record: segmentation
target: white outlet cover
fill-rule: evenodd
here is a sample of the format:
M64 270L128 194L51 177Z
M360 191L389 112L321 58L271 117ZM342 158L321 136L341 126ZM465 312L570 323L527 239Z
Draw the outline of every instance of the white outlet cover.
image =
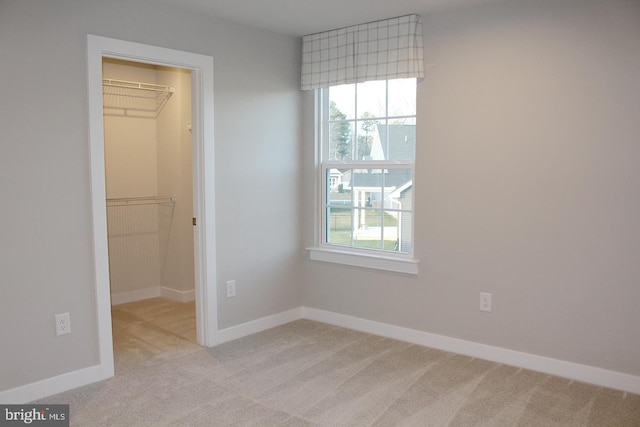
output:
M63 313L55 315L56 335L59 336L69 334L71 333L70 324L70 318L69 313Z
M227 288L227 298L231 298L236 296L236 284L235 280L231 280L226 282Z
M487 293L481 292L480 295L480 311L485 312L491 312L492 310L492 295L491 293Z

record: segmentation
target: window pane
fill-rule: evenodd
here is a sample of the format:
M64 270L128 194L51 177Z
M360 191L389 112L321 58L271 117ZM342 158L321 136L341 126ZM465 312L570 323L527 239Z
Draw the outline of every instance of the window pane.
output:
M382 211L371 209L354 209L354 223L356 226L354 236L354 246L363 248L376 249L382 249Z
M377 135L380 140L380 147L386 160L415 160L416 132L415 119L404 119L401 124L390 120L389 124L377 126ZM375 148L371 151L375 152Z
M386 81L370 81L368 82L357 84L357 112L358 118L375 117L386 117Z
M334 86L329 88L330 120L336 120L355 119L355 84L350 84L348 85Z
M384 188L384 203L383 208L389 209L406 210L412 210L412 170L407 168L405 169L389 169L385 171Z
M329 243L341 245L351 245L352 237L352 210L348 208L327 208L327 242Z
M327 170L327 204L336 207L344 206L347 207L352 207L352 202L351 193L349 185L350 170L341 170L332 168L332 169Z
M382 178L383 170L379 169L354 169L352 173L352 184L351 188L354 193L354 198L357 204L359 200L362 201L366 201L370 206L371 200L371 193L377 193L379 200L379 195L382 190L382 185L383 183ZM364 206L361 202L359 206Z
M395 211L385 211L383 217L384 221L383 228L384 250L398 250L398 228L400 213Z
M407 253L411 253L413 249L412 246L412 234L413 214L409 212L402 212L398 213L397 222L397 237L398 235L397 250L400 252Z
M379 124L385 120L373 119L368 119L357 122L357 160L384 160L383 154L381 150L379 132L378 130Z
M340 121L338 122L329 123L329 160L352 160L353 122Z
M397 79L389 81L389 116L416 116L416 79Z

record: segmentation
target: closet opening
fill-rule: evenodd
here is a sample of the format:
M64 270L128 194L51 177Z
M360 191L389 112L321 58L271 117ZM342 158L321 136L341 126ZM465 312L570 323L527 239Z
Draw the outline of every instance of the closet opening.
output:
M191 70L110 58L102 58L102 77L105 171L106 205L111 308L115 369L121 372L197 348L193 217L193 192L191 90Z
M87 63L91 207L95 282L95 309L98 344L98 365L91 371L86 383L109 378L115 374L114 362L110 272L107 223L107 198L114 199L110 203L132 203L131 197L107 196L105 164L104 98L103 59L139 63L142 68L152 66L181 69L191 77L191 99L192 177L193 217L197 219L197 225L191 225L193 233L193 256L195 284L194 290L197 344L204 346L212 346L217 344L219 337L217 318L215 187L213 73L214 60L211 56L92 35L87 35ZM175 215L182 196L172 199L173 194L160 194L161 185L157 193L140 197L137 202L152 202L159 205L154 215L158 218L158 232L162 215ZM180 288L170 288L179 291L176 295L187 296L188 292ZM125 108L122 114L132 113L133 108ZM137 81L112 77L112 80ZM159 248L162 238L157 237ZM141 197L152 197L148 201ZM156 81L159 85L170 86ZM171 250L169 246L167 258Z

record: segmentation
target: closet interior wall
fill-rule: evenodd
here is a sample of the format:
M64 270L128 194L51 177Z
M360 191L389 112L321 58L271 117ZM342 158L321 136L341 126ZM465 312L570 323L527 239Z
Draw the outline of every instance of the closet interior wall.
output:
M194 275L192 214L193 210L191 119L191 76L190 71L104 58L103 63L103 78L171 86L175 89L167 101L154 110L132 92L123 90L116 102L109 102L105 94L104 114L106 185L107 199L145 197L150 196L175 197L174 202L161 201L157 203L107 205L111 291L113 305L159 296L165 296L178 301L194 300Z

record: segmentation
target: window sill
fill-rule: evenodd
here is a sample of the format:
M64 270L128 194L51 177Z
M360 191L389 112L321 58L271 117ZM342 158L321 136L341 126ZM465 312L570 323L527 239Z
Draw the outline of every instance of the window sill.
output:
M416 275L418 274L418 265L419 261L411 258L403 258L374 254L356 252L345 249L341 249L322 247L312 247L307 248L310 252L310 260L342 264L347 265L402 273Z

